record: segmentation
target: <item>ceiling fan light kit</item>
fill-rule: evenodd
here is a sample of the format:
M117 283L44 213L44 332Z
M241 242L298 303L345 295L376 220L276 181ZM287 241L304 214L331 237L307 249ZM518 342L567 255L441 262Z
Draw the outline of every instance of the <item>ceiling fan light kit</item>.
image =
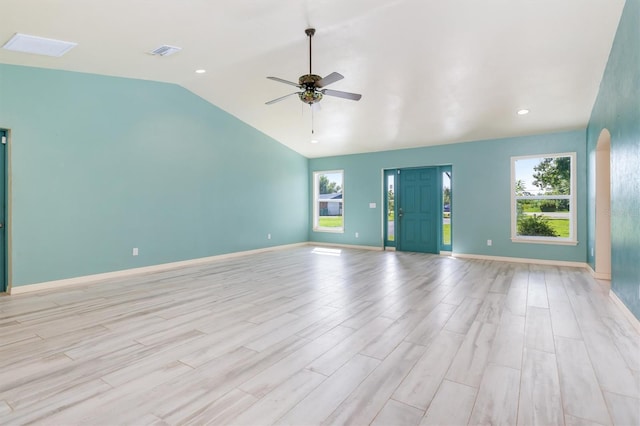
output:
M344 78L341 74L334 72L324 77L312 73L312 38L315 33L315 28L309 28L304 31L309 39L309 73L299 77L297 84L293 82L276 77L266 77L272 80L297 87L300 91L291 93L287 95L266 102L267 106L297 94L300 100L305 103L311 105L318 102L323 99L324 95L337 97L357 101L361 99L362 95L348 92L326 89L323 88Z
M311 105L312 104L320 101L323 97L322 91L315 90L317 83L322 79L320 76L312 74L308 74L300 77L299 80L299 85L305 88L305 90L301 92L297 92L301 101Z

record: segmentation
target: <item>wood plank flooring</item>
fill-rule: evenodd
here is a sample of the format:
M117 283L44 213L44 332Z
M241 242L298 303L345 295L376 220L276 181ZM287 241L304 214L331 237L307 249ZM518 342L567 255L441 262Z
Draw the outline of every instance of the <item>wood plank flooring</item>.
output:
M87 425L151 424L308 425L320 424L431 425L497 424L512 425L640 425L640 336L609 298L607 286L580 269L451 258L425 254L318 248L304 246L216 261L195 267L49 291L0 298L0 424Z

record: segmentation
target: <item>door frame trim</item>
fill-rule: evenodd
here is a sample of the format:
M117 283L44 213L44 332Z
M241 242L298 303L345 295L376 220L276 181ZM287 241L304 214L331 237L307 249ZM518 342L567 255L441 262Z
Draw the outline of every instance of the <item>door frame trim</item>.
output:
M393 169L382 169L382 186L383 190L382 199L382 232L383 248L392 247L395 251L396 247L396 234L395 230L396 226L395 219L397 217L395 208L396 204L395 202L397 195L397 172L399 169L395 168ZM393 187L394 195L394 240L392 245L388 239L388 201L387 178L390 175L394 175L394 189Z
M0 129L6 132L7 141L6 142L4 167L5 171L5 222L4 226L5 232L5 251L4 255L5 267L5 290L6 294L11 294L12 288L12 215L12 167L11 155L12 139L12 132L10 128L0 126Z
M439 215L437 222L437 232L438 238L437 247L438 253L446 255L452 252L453 246L453 225L451 228L451 242L448 247L444 246L442 231L443 227L442 221L443 217L442 182L442 172L447 170L453 174L453 164L445 164L416 166L406 167L396 167L382 168L382 189L383 193L382 230L382 246L385 250L390 249L399 251L403 251L399 246L399 227L397 221L398 215L394 214L395 242L393 246L387 245L386 224L386 203L387 199L386 190L386 178L387 172L392 172L396 174L396 179L394 182L394 194L395 198L394 209L397 214L397 202L399 197L398 184L399 180L397 177L399 171L408 170L431 168L436 169L437 181L439 189L438 205ZM451 197L451 207L453 207L453 180L452 178ZM453 218L451 218L451 224L453 224Z

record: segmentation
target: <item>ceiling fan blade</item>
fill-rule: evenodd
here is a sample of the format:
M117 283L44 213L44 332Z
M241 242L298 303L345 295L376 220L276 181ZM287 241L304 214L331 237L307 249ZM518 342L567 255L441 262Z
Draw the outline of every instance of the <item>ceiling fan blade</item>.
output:
M301 92L294 92L284 96L274 99L265 103L266 105L270 105L278 102L293 95L299 94Z
M286 84L287 84L300 88L302 87L299 84L286 80L276 77L268 76L267 78L272 80Z
M344 78L345 77L336 72L332 72L332 73L326 76L320 80L316 82L316 87L321 88L327 86L340 80Z
M361 99L362 95L360 94L351 93L347 92L328 89L324 89L321 91L323 95L333 96L351 100L358 101Z

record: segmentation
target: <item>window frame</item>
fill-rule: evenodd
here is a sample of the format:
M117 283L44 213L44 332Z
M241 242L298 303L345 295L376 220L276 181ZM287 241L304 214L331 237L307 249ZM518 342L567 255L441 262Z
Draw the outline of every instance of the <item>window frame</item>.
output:
M395 219L397 216L395 199L397 198L397 181L398 169L385 169L383 172L383 201L384 205L383 214L383 227L384 247L396 247ZM391 212L388 207L389 203L389 198L388 194L389 190L388 185L390 176L394 177L393 182L394 206L393 210L394 218L394 240L389 240L388 227L389 229L389 222L388 217Z
M345 176L344 169L340 170L334 170L314 171L312 176L313 194L313 219L312 228L314 232L344 233L345 223ZM342 227L324 227L319 225L319 205L320 201L319 196L319 179L321 175L332 174L338 174L339 172L342 176L341 192L342 196L341 200L342 208Z
M511 241L517 243L549 244L556 245L577 245L577 189L576 166L577 156L576 152L565 152L561 153L539 154L520 156L514 156L510 157L511 172L511 183L510 187L511 193ZM516 171L515 169L516 161L537 158L541 159L550 158L559 158L562 157L570 157L570 195L566 196L558 195L516 196ZM525 199L539 200L550 199L569 199L569 237L524 236L517 235L517 224L518 220L517 207L517 201Z
M440 203L440 230L439 228L440 239L439 246L441 251L448 252L452 252L453 233L454 229L453 216L454 205L453 201L454 197L453 190L453 176L452 165L442 166L438 168L441 192ZM449 206L449 223L450 227L449 240L449 244L445 244L444 239L444 218L445 220L444 211L444 180L443 176L446 172L448 174L449 182L450 205Z

